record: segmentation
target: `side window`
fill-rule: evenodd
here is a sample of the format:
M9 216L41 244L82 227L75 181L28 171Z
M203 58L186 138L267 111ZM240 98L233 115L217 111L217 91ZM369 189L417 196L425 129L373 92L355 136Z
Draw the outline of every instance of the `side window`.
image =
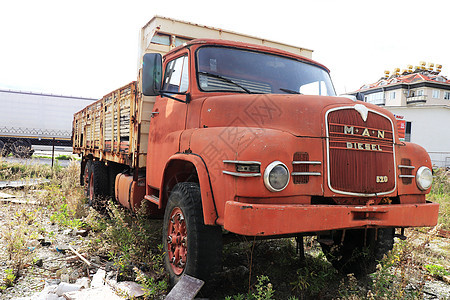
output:
M164 78L164 82L163 89L165 91L174 92L178 92L182 93L187 91L189 86L189 77L188 58L187 56L183 56L169 62L166 67Z

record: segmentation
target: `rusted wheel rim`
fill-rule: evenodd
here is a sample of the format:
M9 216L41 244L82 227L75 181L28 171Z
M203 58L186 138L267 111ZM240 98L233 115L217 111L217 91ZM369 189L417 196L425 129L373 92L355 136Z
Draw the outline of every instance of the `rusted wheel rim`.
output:
M169 223L167 235L167 243L168 255L169 261L173 271L176 275L180 275L183 271L185 267L186 263L187 255L187 235L185 218L182 211L179 207L175 207L172 211L169 217Z

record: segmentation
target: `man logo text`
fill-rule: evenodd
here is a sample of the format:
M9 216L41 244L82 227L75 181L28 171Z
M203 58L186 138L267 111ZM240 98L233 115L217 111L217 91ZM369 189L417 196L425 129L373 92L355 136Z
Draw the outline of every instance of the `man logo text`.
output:
M359 132L361 129L357 129L355 130L353 126L348 126L344 125L344 134L354 134L354 132ZM370 137L375 136L375 130L370 131L368 128L363 128L365 129L362 129L362 136ZM383 130L377 130L377 135L376 133L377 138L379 138L383 139L385 136L385 131ZM372 136L371 134L372 131Z

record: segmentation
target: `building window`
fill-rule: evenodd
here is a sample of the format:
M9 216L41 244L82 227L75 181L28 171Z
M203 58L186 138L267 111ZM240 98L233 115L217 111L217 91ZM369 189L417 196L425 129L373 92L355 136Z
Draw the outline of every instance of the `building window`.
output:
M384 97L384 92L379 92L377 93L369 94L365 96L365 100L366 102L378 105L383 105L385 104Z
M417 90L415 94L416 97L421 96L425 95L424 94L424 90Z
M391 92L390 95L390 100L395 100L396 96L396 92Z
M432 97L435 98L440 98L440 90L438 90L434 89L432 93Z
M450 92L445 92L444 95L444 99L449 100L450 100Z
M410 121L409 123L407 120L406 124L405 133L405 140L406 142L410 142L411 140L411 129L412 125Z

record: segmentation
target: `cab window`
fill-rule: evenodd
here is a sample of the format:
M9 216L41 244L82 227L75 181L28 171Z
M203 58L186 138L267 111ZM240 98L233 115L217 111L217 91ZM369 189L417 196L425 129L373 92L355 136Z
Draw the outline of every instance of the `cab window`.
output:
M188 57L187 55L175 59L171 61L167 64L164 77L164 81L163 90L170 92L178 92L180 93L187 92L189 85L189 78Z

